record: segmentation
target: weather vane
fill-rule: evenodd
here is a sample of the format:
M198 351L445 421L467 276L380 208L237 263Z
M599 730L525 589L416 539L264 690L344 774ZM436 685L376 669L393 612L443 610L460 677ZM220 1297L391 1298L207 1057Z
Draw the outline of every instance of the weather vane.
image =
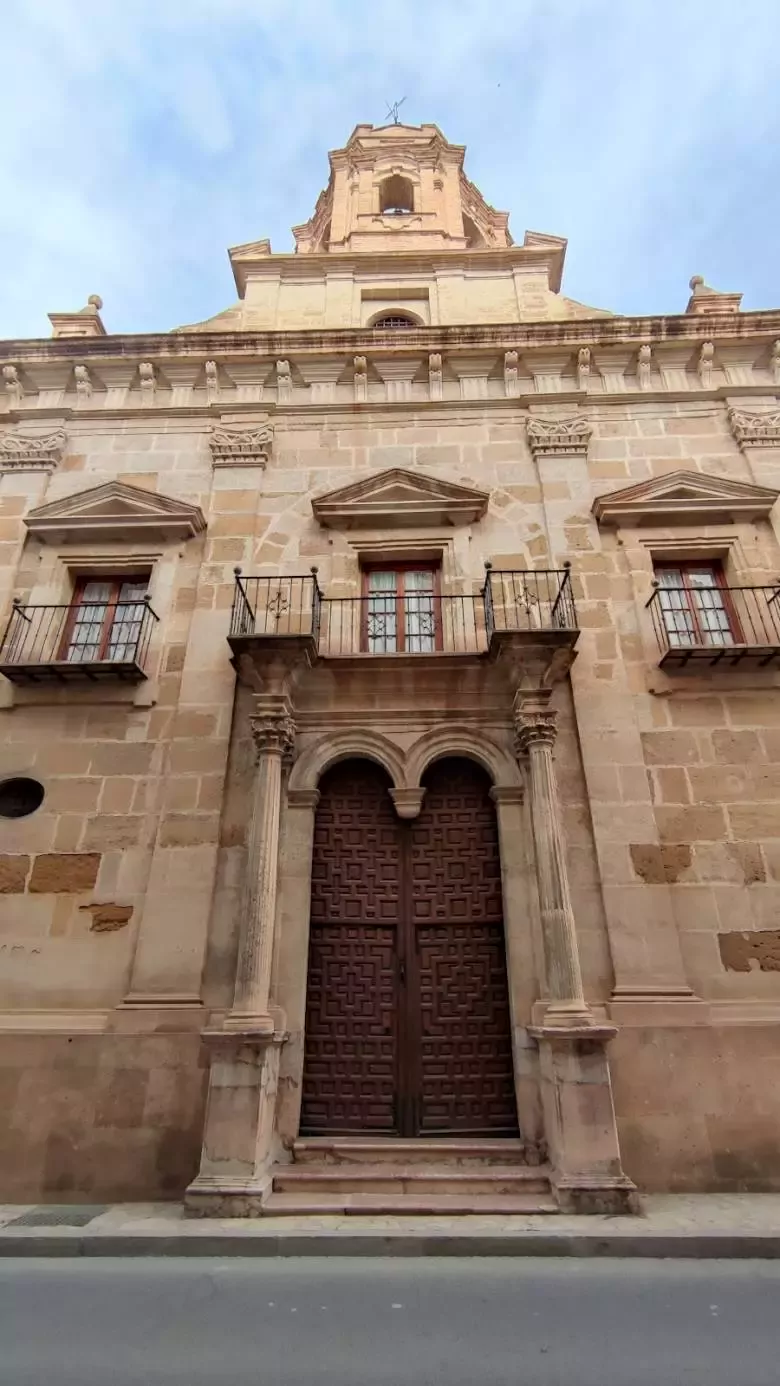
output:
M407 98L405 97L400 100L392 104L388 103L386 118L391 117L395 125L399 125L400 123L398 112L400 108L404 103Z

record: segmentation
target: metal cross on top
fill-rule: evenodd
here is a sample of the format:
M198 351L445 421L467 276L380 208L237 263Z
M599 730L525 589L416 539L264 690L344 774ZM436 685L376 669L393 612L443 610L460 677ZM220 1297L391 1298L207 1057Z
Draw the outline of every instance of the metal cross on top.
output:
M400 124L399 116L398 113L400 108L404 103L407 98L405 97L398 101L388 105L386 116L392 118L393 123L397 125Z

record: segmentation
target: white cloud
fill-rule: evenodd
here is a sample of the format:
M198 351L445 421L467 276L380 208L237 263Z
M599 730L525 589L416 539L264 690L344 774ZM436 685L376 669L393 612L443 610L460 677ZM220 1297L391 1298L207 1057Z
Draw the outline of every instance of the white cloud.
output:
M341 144L357 121L383 122L386 102L407 95L403 115L411 121L435 120L450 138L469 145L469 171L491 202L510 211L516 236L528 225L570 237L567 289L573 296L632 312L680 310L691 272L745 291L750 306L768 306L780 298L773 234L780 207L777 167L780 103L774 69L780 19L774 0L660 0L646 7L610 0L380 0L369 6L341 0L5 0L1 20L5 78L0 86L0 252L7 272L0 287L0 334L44 335L46 311L80 306L91 291L104 295L106 321L113 330L162 329L206 316L229 303L233 292L223 252L228 245L271 233L277 250L290 246L289 226L306 218L327 175L326 149Z

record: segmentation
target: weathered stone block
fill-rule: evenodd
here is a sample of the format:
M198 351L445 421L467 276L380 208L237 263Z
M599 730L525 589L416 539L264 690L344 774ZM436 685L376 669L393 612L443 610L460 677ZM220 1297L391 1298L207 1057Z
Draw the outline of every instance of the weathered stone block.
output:
M102 856L98 853L45 853L35 857L29 884L29 893L72 893L88 891L94 888Z
M24 892L26 879L30 866L30 857L26 855L6 855L0 856L0 893L15 894Z
M718 940L722 964L727 970L743 972L759 971L770 972L780 972L780 930L756 930L758 931L722 933L718 935Z

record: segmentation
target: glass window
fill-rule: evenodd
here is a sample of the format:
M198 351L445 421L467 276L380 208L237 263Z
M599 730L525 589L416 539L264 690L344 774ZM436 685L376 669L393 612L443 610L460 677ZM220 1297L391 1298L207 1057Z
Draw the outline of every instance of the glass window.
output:
M656 567L660 608L669 645L676 648L691 646L723 646L738 643L739 637L736 618L719 564L711 563Z
M365 590L364 647L371 653L383 654L399 652L416 653L430 653L441 647L440 616L440 598L438 594L438 572L433 566L411 565L391 568L370 569L365 572Z
M71 663L112 662L129 662L135 659L143 621L148 583L148 577L123 578L107 576L99 579L83 578L78 581L67 619L61 658Z

